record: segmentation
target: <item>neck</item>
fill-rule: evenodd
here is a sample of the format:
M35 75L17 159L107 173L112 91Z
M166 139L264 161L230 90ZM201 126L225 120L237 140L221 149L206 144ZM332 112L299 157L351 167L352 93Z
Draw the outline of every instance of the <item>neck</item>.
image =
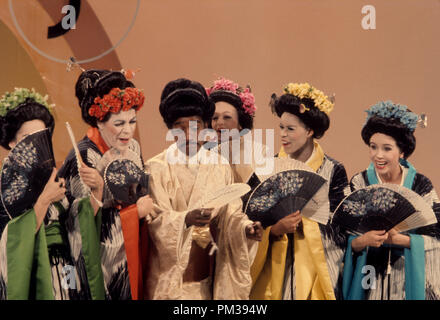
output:
M108 139L105 134L104 135L102 131L98 129L100 136L106 145L107 148L111 148L112 147L110 141L108 141Z
M290 157L294 159L302 162L306 162L309 159L313 152L314 148L314 143L312 138L311 138L307 140L307 141L302 147L293 153L289 154Z
M381 180L385 183L400 184L402 179L402 176L403 172L400 166L399 165L396 169L383 175L381 175L379 174Z

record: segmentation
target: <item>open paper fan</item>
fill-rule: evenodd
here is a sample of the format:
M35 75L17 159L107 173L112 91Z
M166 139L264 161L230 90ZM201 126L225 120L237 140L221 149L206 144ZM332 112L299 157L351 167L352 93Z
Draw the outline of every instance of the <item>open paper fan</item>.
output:
M373 230L389 230L394 228L399 232L403 232L436 223L437 221L435 214L430 206L420 195L409 189L398 185L390 184L375 184L355 191L346 197L338 206L333 217L333 222L342 226L350 232L356 234L361 234Z
M198 202L192 209L205 208L219 208L225 206L233 201L238 199L250 191L249 185L242 183L235 183L228 185L215 191L207 191L204 196L202 200Z
M32 208L48 181L55 165L51 137L48 129L43 129L27 136L18 142L16 146L10 151L4 164L1 176L1 199L3 205L11 217L17 216Z
M242 183L235 183L226 186L213 192L206 192L202 199L189 209L189 211L196 209L203 208L211 208L218 209L230 203L235 200L240 199L240 197L247 193L250 189L249 185ZM204 226L194 226L193 229L192 237L202 248L206 248L206 247L210 242L213 245L208 255L212 255L217 248L217 247L210 231L209 225ZM214 210L213 214L210 219L212 219L218 214L218 210Z
M278 170L282 170L263 181L252 193L246 205L245 212L251 220L260 221L264 227L272 225L284 217L300 209L302 215L306 217L322 224L326 224L330 214L329 210L328 191L326 187L326 179L311 170L291 169L285 170L289 164L291 167L302 166L302 164L297 164L298 161L289 159L288 161L280 161L285 167L274 167Z
M110 162L106 167L104 171L104 178L106 185L115 199L123 203L124 206L135 204L138 199L148 194L148 190L149 176L136 164L132 160L126 159L117 159Z

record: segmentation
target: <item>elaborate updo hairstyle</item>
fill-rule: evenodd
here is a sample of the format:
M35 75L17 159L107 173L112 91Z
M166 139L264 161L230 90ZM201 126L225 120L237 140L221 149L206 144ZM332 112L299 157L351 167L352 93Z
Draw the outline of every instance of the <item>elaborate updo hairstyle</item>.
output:
M127 80L123 73L117 71L101 70L85 70L79 77L76 83L75 89L75 93L82 111L82 117L84 121L93 127L97 127L97 121L104 122L108 121L112 112L117 113L112 111L104 110L104 112L100 111L102 115L102 119L99 119L99 117L91 115L91 106L96 105L95 98L103 98L104 96L109 94L112 89L117 88L123 90L127 88L135 88L134 84L131 81ZM143 98L141 103L133 107L137 112L143 103Z
M390 101L380 102L366 111L368 114L367 120L361 132L362 140L369 146L371 137L376 133L381 133L389 136L393 138L406 159L414 152L416 145L416 139L414 135L414 131L417 126L419 117L404 105L395 104Z
M284 89L284 94L279 97L274 94L272 95L270 105L274 114L275 112L279 118L285 111L296 116L304 123L307 128L313 130L313 138L320 139L328 129L330 124L330 120L328 114L333 108L333 103L320 91L306 83L304 84L289 83ZM314 101L321 101L318 104Z
M211 119L215 110L215 105L212 100L208 97L204 87L198 82L189 80L184 78L179 78L179 79L171 81L166 85L161 94L161 101L159 107L160 114L168 128L171 129L176 120L182 117L200 116L205 123L208 123Z
M216 80L211 88L206 89L207 93L214 103L220 102L221 101L226 102L234 106L237 111L239 124L242 128L251 130L253 127L253 122L256 109L254 96L251 92L249 87L242 89L239 85L228 79L221 78Z
M6 93L0 101L0 106L2 110L0 117L0 145L10 151L9 143L15 139L17 133L25 122L35 120L41 120L49 130L49 131L52 136L55 124L54 119L48 108L47 100L47 96L44 98L33 90L31 90L20 88L11 93Z

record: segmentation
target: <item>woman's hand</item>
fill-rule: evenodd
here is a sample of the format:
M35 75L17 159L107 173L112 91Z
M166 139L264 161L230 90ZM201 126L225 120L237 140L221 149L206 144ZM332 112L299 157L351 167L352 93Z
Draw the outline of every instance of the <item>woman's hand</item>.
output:
M388 231L388 237L385 241L385 243L390 244L401 246L408 248L410 248L410 237L399 233L393 228Z
M82 162L81 168L79 168L79 173L82 180L91 190L92 192L95 191L100 191L102 192L104 185L104 181L100 174L99 173L95 168L91 168Z
M292 233L296 232L297 229L302 220L302 217L299 210L295 212L290 214L279 220L276 224L272 226L270 233L274 236L280 236L287 233Z
M369 231L353 240L352 242L352 246L353 250L357 252L361 251L366 247L368 246L373 247L380 247L387 239L389 235L385 230L371 230L373 231Z
M189 212L187 214L185 218L185 222L188 228L189 227L193 225L198 226L205 226L203 225L209 224L211 217L212 211L215 209L211 208L206 208L202 209L196 209Z
M34 210L36 214L37 226L37 230L38 230L46 215L48 208L51 203L59 201L63 199L66 191L64 179L60 178L56 182L57 169L53 168L51 175L42 192L38 198L34 206Z
M246 234L246 237L249 239L257 241L261 241L262 240L263 228L261 224L261 222L257 221L252 224L247 226L246 226L245 230Z
M138 199L136 203L138 212L139 219L145 218L151 212L153 208L153 201L149 194Z
M79 173L82 180L84 184L90 188L92 193L90 199L94 212L95 217L102 205L102 201L104 185L104 180L96 169L88 167L81 159L81 168L79 168Z

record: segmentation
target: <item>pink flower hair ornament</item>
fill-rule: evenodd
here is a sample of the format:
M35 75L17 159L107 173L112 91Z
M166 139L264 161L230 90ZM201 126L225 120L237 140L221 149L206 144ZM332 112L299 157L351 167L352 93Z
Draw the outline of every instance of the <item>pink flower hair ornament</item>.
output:
M223 78L219 78L218 80L214 81L214 85L210 88L206 88L206 92L209 97L213 92L220 91L226 91L231 93L237 96L241 99L242 103L242 107L245 113L249 114L250 116L254 116L255 112L256 112L257 108L255 104L255 98L249 86L244 89L234 82L230 80Z

